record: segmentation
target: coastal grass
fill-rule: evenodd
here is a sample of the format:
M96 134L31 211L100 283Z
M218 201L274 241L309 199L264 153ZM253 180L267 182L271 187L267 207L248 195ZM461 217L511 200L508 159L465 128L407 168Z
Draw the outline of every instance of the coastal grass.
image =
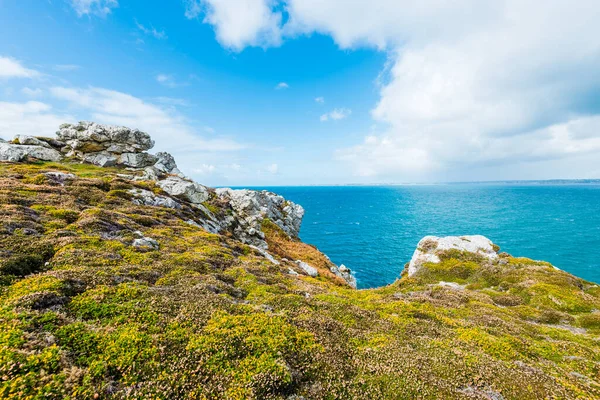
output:
M415 275L378 289L353 290L328 271L332 263L315 248L288 236L268 219L262 226L271 253L281 262L277 266L245 244L185 223L192 211L134 205L124 193L133 188L156 190L151 183L126 180L118 176L123 170L68 163L0 163L0 399L109 399L113 398L206 399L438 399L442 398L567 399L600 398L600 288L542 262L505 255L492 262L460 251L443 254L439 264L427 264ZM62 171L77 174L77 179L60 185L39 177L48 171ZM137 230L159 242L159 250L135 248L131 245ZM319 268L319 278L289 274L299 259ZM226 207L212 199L210 212L228 214ZM441 281L458 283L454 286L441 285Z

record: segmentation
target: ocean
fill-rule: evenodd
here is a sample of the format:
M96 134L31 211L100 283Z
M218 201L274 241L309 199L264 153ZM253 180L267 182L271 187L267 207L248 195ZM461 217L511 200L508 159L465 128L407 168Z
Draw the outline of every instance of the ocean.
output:
M480 234L489 238L507 252L513 255L548 261L559 268L590 281L600 282L600 183L542 183L493 183L391 186L273 187L252 189L267 189L303 206L306 212L300 234L302 241L315 245L337 264L344 264L354 272L360 288L372 288L392 283L399 277L404 265L409 261L420 239L427 235L443 236Z

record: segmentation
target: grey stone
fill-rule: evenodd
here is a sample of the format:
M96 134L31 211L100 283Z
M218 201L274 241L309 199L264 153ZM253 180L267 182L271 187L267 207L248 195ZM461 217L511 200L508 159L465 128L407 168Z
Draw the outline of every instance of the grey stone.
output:
M154 167L160 171L166 173L172 173L175 169L178 172L174 172L175 174L179 173L174 157L170 154L166 152L157 152L156 155L157 160Z
M117 165L118 157L114 155L107 152L99 152L95 153L90 153L83 156L83 161L102 167L109 167Z
M58 138L63 141L72 146L73 141L101 143L111 142L105 145L105 150L114 145L114 153L127 151L131 152L137 152L149 150L154 146L154 142L147 133L138 130L120 126L103 125L92 122L82 121L75 125L66 124L62 125L57 133Z
M156 156L146 153L123 153L118 157L117 164L129 167L138 168L143 168L148 167L152 165L156 162Z
M299 232L304 210L301 206L285 200L283 197L267 191L237 190L226 188L221 188L214 190L220 199L228 202L234 213L234 234L237 238L245 243L251 244L264 249L268 248L261 228L263 219L268 218L276 224L288 235L293 238L297 237Z
M182 179L181 177L171 176L166 179L159 181L158 184L165 192L173 196L180 196L186 200L194 204L200 204L209 199L209 193L206 187L192 181Z
M15 144L28 145L40 146L50 148L52 147L47 143L32 136L24 135L16 135L13 141Z
M62 159L62 154L56 150L41 146L19 145L7 143L0 143L0 161L6 161L17 162L22 161L28 158L33 158L45 161L58 161Z
M337 276L343 279L347 282L349 286L355 289L357 288L357 281L356 279L349 268L342 264L342 265L338 266L340 267L334 266L329 269Z
M45 172L44 174L51 182L63 185L68 181L76 179L76 175L69 173L60 172L56 171Z
M277 260L269 253L265 250L260 248L259 247L250 245L250 247L254 249L258 252L273 264L276 265L280 265L280 262Z
M133 203L139 205L156 206L161 207L165 207L173 209L180 209L182 208L181 204L174 200L168 197L162 196L157 195L150 191L142 189L132 189L127 192L133 195Z
M314 277L318 276L318 273L317 269L306 263L300 260L297 260L296 263L306 274L312 277Z
M134 247L143 249L150 248L148 249L158 250L160 246L158 242L154 239L147 237L141 237L143 238L134 239L133 243L132 244Z

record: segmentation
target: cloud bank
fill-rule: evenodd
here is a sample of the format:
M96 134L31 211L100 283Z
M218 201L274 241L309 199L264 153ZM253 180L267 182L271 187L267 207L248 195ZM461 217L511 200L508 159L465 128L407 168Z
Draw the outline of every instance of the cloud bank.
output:
M336 154L339 159L350 162L358 175L408 179L418 177L434 177L441 171L452 169L468 171L474 168L513 163L528 163L582 156L600 151L600 102L597 95L600 85L600 25L597 21L600 10L600 3L593 0L579 0L577 4L560 0L549 0L542 5L534 0L504 0L493 2L424 0L418 3L399 0L372 0L366 7L364 1L344 0L242 0L235 2L224 0L187 1L189 11L195 9L195 16L214 26L217 40L225 47L239 52L248 46L270 47L300 35L317 33L331 36L341 49L368 47L387 52L390 62L379 89L380 98L371 111L373 119L384 129L375 134L367 134L362 142L339 150ZM321 120L335 119L333 115L325 114Z

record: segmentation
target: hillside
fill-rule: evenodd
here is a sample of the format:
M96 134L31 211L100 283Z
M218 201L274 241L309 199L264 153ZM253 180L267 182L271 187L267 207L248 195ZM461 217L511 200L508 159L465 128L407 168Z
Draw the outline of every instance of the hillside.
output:
M335 265L321 252L297 238L304 209L272 193L207 188L186 178L168 153L148 154L154 143L147 134L135 130L84 123L61 126L57 138L20 137L0 145L0 319L0 397L15 399L102 399L106 398L209 399L546 399L600 399L600 288L543 262L509 256L483 237L423 238L412 260L398 260L399 272L408 265L395 283L378 289L356 290L354 276L344 267Z

